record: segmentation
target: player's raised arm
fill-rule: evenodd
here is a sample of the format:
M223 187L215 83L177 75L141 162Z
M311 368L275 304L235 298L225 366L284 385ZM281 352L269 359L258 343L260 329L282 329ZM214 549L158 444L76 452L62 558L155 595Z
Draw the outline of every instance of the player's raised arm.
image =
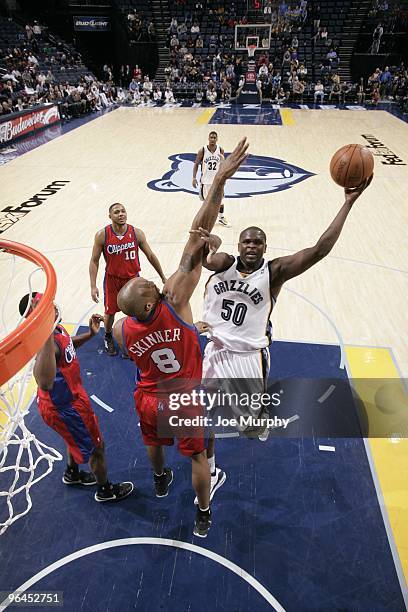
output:
M281 286L285 281L301 274L328 255L337 241L339 237L347 217L354 203L361 194L371 182L372 176L356 189L345 189L345 201L342 207L332 222L313 247L306 248L292 255L274 259L270 262L273 287Z
M99 265L99 261L103 250L104 240L104 230L99 230L95 236L95 238L89 265L89 271L91 292L91 296L94 302L99 302L99 291L96 284L97 276Z
M52 389L56 375L56 360L58 357L59 351L54 340L54 333L52 333L47 340L42 348L37 354L33 372L35 380L39 388L43 391L48 391Z
M204 244L201 238L195 232L191 232L183 253L178 270L169 278L164 287L164 292L168 300L176 308L186 306L199 280L202 266L202 252ZM215 177L208 195L194 219L191 228L198 231L200 227L210 232L214 226L223 194L225 182L236 172L247 156L248 143L244 137L238 144L234 150L221 165ZM183 313L179 312L180 316L191 317L191 313Z

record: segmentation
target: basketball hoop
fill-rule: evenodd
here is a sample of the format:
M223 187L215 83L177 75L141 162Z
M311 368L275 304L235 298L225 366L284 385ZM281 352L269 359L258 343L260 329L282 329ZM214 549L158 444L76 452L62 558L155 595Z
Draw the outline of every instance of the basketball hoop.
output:
M6 252L28 260L42 268L47 278L47 287L35 310L24 320L18 326L13 332L0 341L0 387L24 367L27 362L34 356L43 345L54 327L55 315L53 302L56 290L56 274L49 260L37 251L23 244L5 240L0 240L0 249Z
M32 505L30 494L30 488L52 471L54 461L62 460L61 454L54 449L42 443L28 429L24 421L30 403L28 389L32 374L34 358L56 326L54 303L56 288L56 274L49 260L39 252L26 245L6 240L0 240L0 252L11 255L10 277L9 282L5 283L6 291L1 306L1 323L6 335L0 342L0 473L3 482L0 492L0 501L6 500L8 516L4 521L4 504L0 503L0 536L14 521L28 513ZM22 258L32 263L37 267L29 274L26 293L32 294L31 278L35 272L40 270L46 275L46 287L34 311L26 317L22 316L16 325L6 324L6 305L13 283L18 276L15 269L16 261ZM12 314L18 310L18 302L12 306ZM9 476L9 481L6 485L4 476ZM22 297L23 291L18 296L18 301ZM45 464L45 470L40 469ZM11 320L15 317L7 317Z
M255 46L257 45L249 45L247 48L248 56L249 58L253 58L257 47Z

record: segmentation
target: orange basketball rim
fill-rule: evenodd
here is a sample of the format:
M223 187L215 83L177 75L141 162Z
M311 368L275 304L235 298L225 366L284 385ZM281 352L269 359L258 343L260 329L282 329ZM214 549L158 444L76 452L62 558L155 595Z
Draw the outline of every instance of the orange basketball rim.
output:
M56 273L50 261L38 251L26 245L8 240L0 240L0 250L30 261L43 270L46 275L47 285L42 297L34 311L14 330L0 341L0 387L24 367L41 348L53 330L55 319L55 314L53 302L56 291Z

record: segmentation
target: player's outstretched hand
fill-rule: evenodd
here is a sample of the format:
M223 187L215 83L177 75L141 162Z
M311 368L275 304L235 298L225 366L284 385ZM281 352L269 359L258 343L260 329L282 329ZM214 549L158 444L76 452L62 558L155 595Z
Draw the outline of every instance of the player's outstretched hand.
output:
M351 206L352 206L357 199L363 192L371 183L374 175L372 174L369 178L362 182L358 187L354 188L344 188L346 202Z
M207 263L211 264L213 260L213 257L218 250L221 245L222 241L220 237L214 234L209 233L209 232L201 227L197 230L190 230L190 234L196 234L205 242L208 247L209 252L207 256Z
M237 145L232 153L225 159L221 163L217 175L221 178L225 180L233 176L240 166L245 160L247 156L247 150L249 146L249 142L248 144L245 136Z
M102 316L98 314L94 314L90 317L89 324L89 329L91 333L92 336L96 335L99 331L101 322L103 321L103 316Z
M99 303L99 291L97 287L93 288L91 288L91 296L93 301L97 303Z

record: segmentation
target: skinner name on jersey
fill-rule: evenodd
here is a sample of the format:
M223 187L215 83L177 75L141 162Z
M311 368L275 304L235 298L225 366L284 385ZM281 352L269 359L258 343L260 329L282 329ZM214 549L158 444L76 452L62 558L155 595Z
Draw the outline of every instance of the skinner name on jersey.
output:
M236 291L244 294L249 296L255 305L259 304L264 298L263 297L257 288L250 290L250 286L247 282L243 281L235 280L223 280L213 286L214 290L217 295L231 291Z
M108 244L107 249L108 254L119 254L124 251L133 248L135 248L135 243L134 241L122 244L112 244L114 245Z
M128 350L134 354L139 357L153 346L157 344L164 343L175 342L180 341L181 328L175 328L173 329L166 329L162 331L155 331L136 342L131 346Z

